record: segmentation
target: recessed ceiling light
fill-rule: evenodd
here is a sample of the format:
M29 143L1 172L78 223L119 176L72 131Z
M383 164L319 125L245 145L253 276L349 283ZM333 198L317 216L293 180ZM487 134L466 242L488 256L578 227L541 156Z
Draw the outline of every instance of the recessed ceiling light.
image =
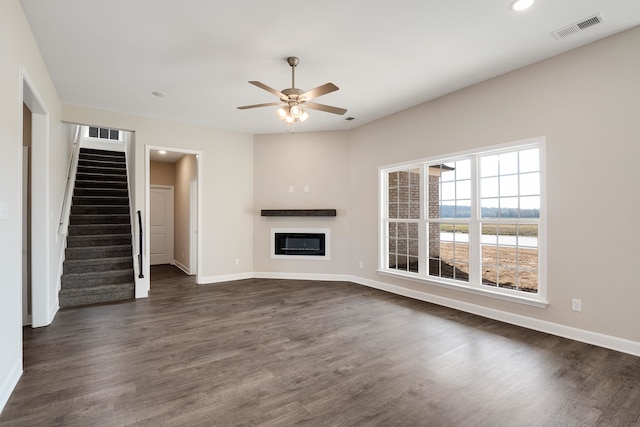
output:
M152 94L157 97L166 97L169 95L165 92L159 91L153 91Z
M159 150L158 153L162 155L166 154L167 152L164 150Z
M523 11L529 8L533 5L535 0L517 0L512 3L512 9L515 11Z

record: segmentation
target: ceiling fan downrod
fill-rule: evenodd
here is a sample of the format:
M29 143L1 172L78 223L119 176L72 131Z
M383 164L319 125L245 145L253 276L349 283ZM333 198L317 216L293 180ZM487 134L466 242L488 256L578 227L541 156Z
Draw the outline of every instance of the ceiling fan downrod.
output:
M299 58L297 57L288 57L287 60L288 64L291 66L292 70L292 88L295 88L295 68L298 64L299 62Z

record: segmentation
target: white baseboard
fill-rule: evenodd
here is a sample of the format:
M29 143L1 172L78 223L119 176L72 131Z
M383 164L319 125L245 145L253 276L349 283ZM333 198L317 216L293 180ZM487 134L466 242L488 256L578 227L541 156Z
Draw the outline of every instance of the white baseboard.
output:
M201 277L198 282L198 284L210 284L231 281L249 279L254 277L253 273L249 272L247 273L243 273L223 275L206 277Z
M184 273L188 275L192 275L189 268L178 261L177 260L173 260L171 264L174 265L184 272Z
M305 273L293 273L271 272L253 272L253 278L278 279L305 280L339 281L352 281L353 276L345 275L327 274Z
M351 276L350 281L354 283L370 287L415 299L436 304L488 318L546 333L618 351L640 357L640 342L633 341L559 324L520 315L460 301L385 283L362 278L355 276Z
M9 399L19 380L22 374L22 364L21 360L17 360L14 365L9 374L4 380L0 386L0 413L1 413Z

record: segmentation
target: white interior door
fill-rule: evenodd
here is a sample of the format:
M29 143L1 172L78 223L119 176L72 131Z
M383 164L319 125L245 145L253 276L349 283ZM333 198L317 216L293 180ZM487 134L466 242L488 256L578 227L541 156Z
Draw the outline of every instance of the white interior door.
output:
M150 186L150 195L150 264L152 265L173 263L174 231L174 191L173 187L161 186Z

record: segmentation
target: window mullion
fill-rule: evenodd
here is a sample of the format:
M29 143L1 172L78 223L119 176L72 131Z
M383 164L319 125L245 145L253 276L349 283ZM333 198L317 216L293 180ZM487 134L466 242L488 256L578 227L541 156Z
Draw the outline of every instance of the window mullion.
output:
M421 190L420 195L421 199L420 208L420 218L418 226L419 237L418 241L419 245L418 272L418 276L426 277L428 274L428 254L429 248L428 227L427 223L428 219L429 195L429 168L427 164L421 164Z
M481 205L479 196L480 194L479 166L478 168L479 156L473 156L471 160L471 217L469 227L469 267L470 277L469 284L472 286L480 286L481 282L481 238L480 215Z

